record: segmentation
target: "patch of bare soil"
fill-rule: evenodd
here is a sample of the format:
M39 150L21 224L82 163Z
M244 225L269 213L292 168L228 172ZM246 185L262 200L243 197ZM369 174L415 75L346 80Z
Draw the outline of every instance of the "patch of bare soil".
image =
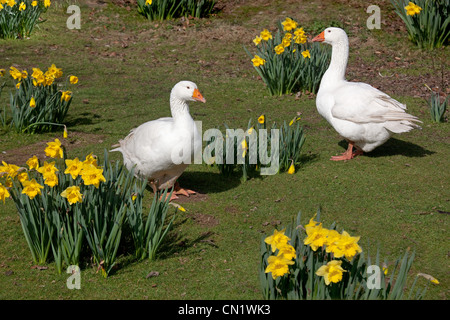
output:
M3 151L0 155L0 162L3 161L9 163L23 166L29 158L35 155L41 162L49 159L45 154L44 150L47 146L48 139L45 141L41 141L30 145L8 150ZM93 134L89 133L77 132L70 132L68 139L60 139L61 143L66 148L66 152L70 152L70 150L86 145L98 143L102 143L104 139L102 135Z
M219 220L213 216L212 215L197 213L199 214L192 215L191 218L197 223L202 226L207 227L213 227L219 224Z

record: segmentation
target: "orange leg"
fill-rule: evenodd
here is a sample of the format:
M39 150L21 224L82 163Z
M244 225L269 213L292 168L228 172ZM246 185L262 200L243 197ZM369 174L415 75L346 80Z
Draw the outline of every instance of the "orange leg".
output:
M354 143L350 141L349 142L348 147L346 152L343 153L339 156L334 156L329 160L336 161L348 160L352 159L357 156L363 154L363 151L358 149L357 149L354 151L353 152Z
M178 182L179 181L177 181L174 186L174 190L173 194L177 195L182 194L180 195L184 195L188 197L191 195L189 194L196 194L196 192L192 190L181 188Z

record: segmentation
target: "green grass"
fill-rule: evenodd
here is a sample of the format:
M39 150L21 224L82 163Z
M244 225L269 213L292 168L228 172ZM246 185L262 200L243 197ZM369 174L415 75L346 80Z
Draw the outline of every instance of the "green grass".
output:
M383 28L373 35L365 29L365 16L354 7L328 1L328 13L304 2L299 12L296 4L279 1L266 6L244 1L240 7L207 20L192 20L185 31L179 21L149 22L140 16L134 8L130 11L110 4L93 8L81 4L82 30L68 30L65 23L68 16L63 5L52 8L45 15L46 20L28 41L0 41L2 58L0 68L9 69L11 63L30 70L34 65L43 68L54 62L66 74L76 74L80 80L67 118L70 144L69 157L82 157L91 152L101 155L132 129L145 121L169 115L169 93L175 83L184 79L195 81L207 100L206 104L191 104L191 113L195 119L203 121L203 128L223 127L224 123L236 128L246 127L249 119L265 114L268 122L289 121L300 111L306 135L303 166L293 175L283 174L253 179L242 184L239 172L231 177L222 177L216 168L203 165L191 165L179 180L181 185L207 195L205 201L189 201L182 203L188 212L179 215L160 258L153 262L134 262L129 255L119 255L119 268L105 281L94 267L84 266L81 275L81 290L68 290L66 286L67 274L57 275L54 263L49 263L47 271L34 269L14 204L10 200L0 207L0 299L261 299L258 275L261 236L271 234L276 225L281 227L291 222L301 210L304 223L321 207L324 224L329 225L334 221L351 234L361 236L360 244L364 251L374 252L378 244L383 255L393 261L409 247L417 252L410 278L419 272L433 275L441 284L429 286L426 299L445 299L449 286L447 275L449 193L448 189L449 123L431 123L425 101L402 89L418 80L414 77L427 65L431 66L433 57L421 54L420 62L410 64L409 69L399 68L394 71L409 79L398 86L386 86L381 89L408 105L408 111L423 120L423 129L396 136L373 152L348 162L331 162L328 158L344 151L345 146L337 134L316 111L315 98L288 96L271 98L254 71L242 45L250 46L255 34L289 15L295 19L297 11L303 25L348 21L352 37L358 37L357 26L363 29L364 41L350 50L350 54L362 54L361 60L381 64L383 57L373 54L373 43L415 62L416 49L409 45L406 33L401 36ZM39 135L21 135L0 129L0 153L0 161L14 151L35 150L34 144L62 137L62 131ZM383 84L377 73L361 78L355 69L349 75L371 83ZM10 86L4 88L0 103L7 103ZM151 271L158 271L160 276L145 278ZM438 51L437 55L445 61L446 51ZM349 62L350 69L357 60L354 55ZM120 160L120 154L113 153L110 158ZM150 191L146 200L148 206L152 198ZM396 36L396 41L381 41ZM424 286L428 281L421 279L419 283Z

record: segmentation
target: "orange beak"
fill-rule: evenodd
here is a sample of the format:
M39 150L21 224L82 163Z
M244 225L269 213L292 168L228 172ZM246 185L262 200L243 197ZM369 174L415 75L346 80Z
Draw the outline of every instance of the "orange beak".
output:
M325 39L325 34L323 30L321 33L314 38L313 37L312 42L323 42Z
M205 103L206 101L206 100L202 95L198 89L194 89L193 95L192 98L197 101L199 101Z

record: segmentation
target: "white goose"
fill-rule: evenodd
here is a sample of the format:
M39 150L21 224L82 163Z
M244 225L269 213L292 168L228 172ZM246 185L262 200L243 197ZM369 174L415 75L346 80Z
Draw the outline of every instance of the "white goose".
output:
M347 65L349 50L349 44L347 35L343 29L331 27L326 29L311 41L323 42L332 45L332 57L329 67L322 78L316 100L317 110L333 127L338 133L348 141L348 150L341 155L332 157L331 160L337 161L351 159L365 152L369 152L386 142L393 133L400 133L407 132L415 128L421 128L414 122L421 122L418 118L405 112L406 106L377 89L365 83L357 82L349 82L345 80L345 73ZM354 146L356 150L352 151Z
M187 195L196 193L194 191L180 188L176 181L192 161L194 152L201 150L202 140L195 123L189 112L188 101L199 101L205 103L205 99L199 91L195 83L188 81L181 81L174 86L170 95L170 108L172 117L166 117L147 122L132 130L128 136L119 142L119 147L110 151L119 151L123 154L124 164L128 170L134 169L137 177L147 179L155 192L162 189L175 187L170 200L177 199L177 194Z

